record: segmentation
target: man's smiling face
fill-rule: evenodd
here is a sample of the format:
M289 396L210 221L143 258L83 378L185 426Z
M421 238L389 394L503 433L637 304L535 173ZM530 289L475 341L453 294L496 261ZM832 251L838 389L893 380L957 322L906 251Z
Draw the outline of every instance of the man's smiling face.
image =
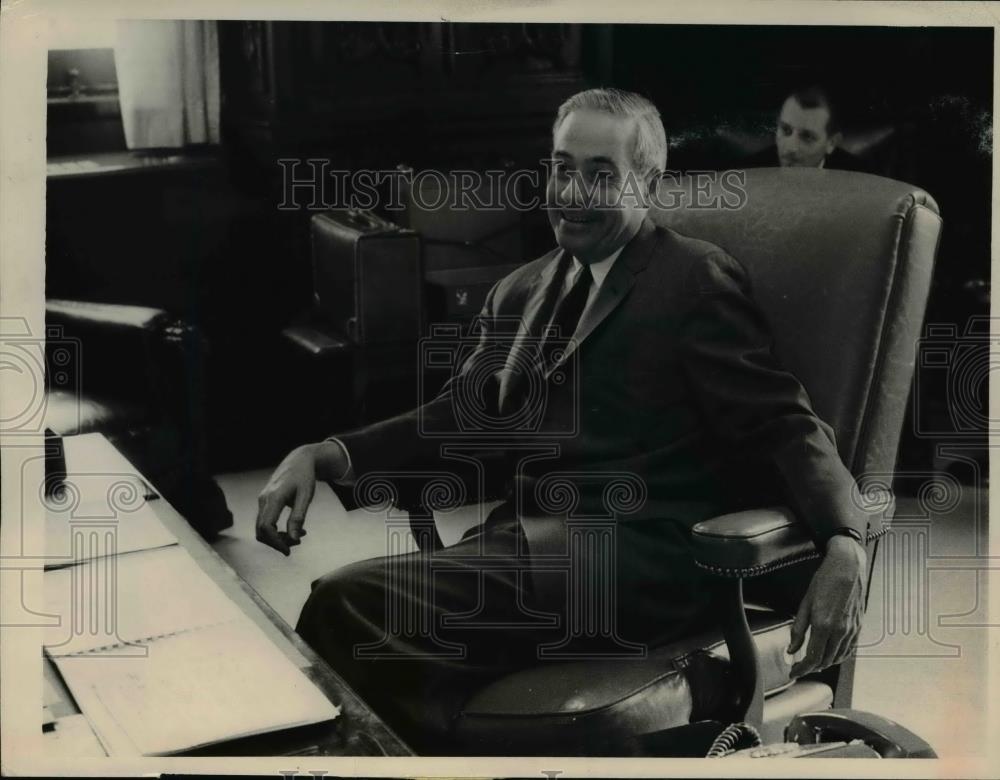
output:
M638 230L648 210L641 202L645 186L640 172L634 170L631 153L636 127L635 120L593 110L577 110L569 113L554 132L552 169L548 184L548 215L558 244L583 263L591 263L607 257L630 240Z

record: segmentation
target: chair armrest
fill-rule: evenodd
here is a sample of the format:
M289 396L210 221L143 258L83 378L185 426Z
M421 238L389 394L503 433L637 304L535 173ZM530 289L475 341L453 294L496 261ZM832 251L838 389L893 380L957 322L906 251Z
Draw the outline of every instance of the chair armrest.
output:
M170 316L164 310L141 306L57 299L51 299L46 302L46 314L47 324L61 326L76 336L81 338L87 335L103 333L111 334L129 332L153 332L159 329Z
M693 527L692 532L696 563L701 567L720 575L748 577L820 556L813 540L788 507L771 507L731 513L700 522Z
M86 361L86 370L81 372L77 391L111 398L139 400L149 404L152 412L170 409L172 414L188 414L190 405L191 382L200 381L203 371L202 362L208 346L198 329L158 308L132 305L56 299L46 301L46 325L49 338L77 340L81 359Z
M355 349L345 336L333 331L322 330L308 325L292 325L282 330L282 337L299 351L312 357L326 359L352 353Z
M165 311L150 307L71 300L51 299L46 302L46 331L49 341L55 345L67 341L75 342L79 358L77 391L83 394L106 398L146 401L157 390L156 362L159 357L155 346L171 319Z
M788 566L820 557L820 553L806 528L788 507L779 506L743 511L720 516L697 523L691 531L697 565L718 575L730 577L754 577ZM892 499L880 493L878 498L867 498L866 503L869 518L867 542L870 543L888 531L888 522L893 506Z

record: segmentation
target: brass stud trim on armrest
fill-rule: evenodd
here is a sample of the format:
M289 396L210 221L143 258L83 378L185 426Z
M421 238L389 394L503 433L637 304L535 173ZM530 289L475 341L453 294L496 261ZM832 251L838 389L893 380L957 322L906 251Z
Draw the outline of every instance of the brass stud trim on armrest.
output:
M820 553L816 550L778 560L767 564L763 564L747 567L727 567L704 563L696 559L695 563L699 567L713 574L724 577L747 578L758 576L765 574L810 560L820 558ZM876 532L867 534L866 544L869 544L888 533L889 527L885 526Z

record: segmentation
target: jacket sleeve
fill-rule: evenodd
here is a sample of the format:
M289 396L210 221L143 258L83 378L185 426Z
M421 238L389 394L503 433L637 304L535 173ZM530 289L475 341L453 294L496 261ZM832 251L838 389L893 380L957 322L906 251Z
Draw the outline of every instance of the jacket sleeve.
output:
M459 368L434 399L408 412L336 436L348 453L354 481L373 471L389 471L403 468L415 463L430 463L437 459L441 444L451 442L462 434L461 415L456 415L457 405L474 401L483 405L480 413L496 415L498 387L494 369L498 361L497 351L502 346L493 335L496 293L501 281L490 290L478 319L479 337L469 354L463 357ZM442 351L453 349L453 354L462 356L462 344L441 343Z
M689 306L681 316L680 357L683 374L710 428L726 446L772 461L784 483L788 500L821 547L838 528L850 527L865 535L868 519L857 502L854 479L840 458L832 429L815 415L806 392L796 377L781 367L772 351L772 340L766 320L752 298L748 275L738 262L720 250L693 265L684 284Z

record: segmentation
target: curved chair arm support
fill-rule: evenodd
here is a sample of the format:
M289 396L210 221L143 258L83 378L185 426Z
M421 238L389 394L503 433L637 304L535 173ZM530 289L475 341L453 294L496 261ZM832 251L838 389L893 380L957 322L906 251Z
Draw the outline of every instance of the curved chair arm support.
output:
M764 694L757 650L745 615L742 580L820 557L813 538L788 507L779 506L732 513L700 522L693 527L692 533L697 565L720 576L716 586L715 598L732 664L737 675L740 694L731 720L745 720L758 727L762 723ZM864 496L864 505L869 516L867 542L871 543L887 532L895 501L889 493L883 491Z

